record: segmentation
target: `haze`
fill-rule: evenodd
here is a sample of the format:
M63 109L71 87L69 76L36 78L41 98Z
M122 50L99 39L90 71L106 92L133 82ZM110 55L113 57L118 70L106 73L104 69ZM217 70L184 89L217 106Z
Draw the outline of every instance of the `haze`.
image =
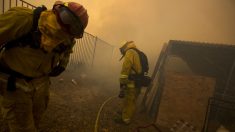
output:
M235 0L117 0L106 0L108 1L100 0L73 0L79 2L87 8L89 15L89 23L86 31L110 43L110 44L119 46L123 40L134 40L139 48L145 51L151 60L154 61L157 59L163 44L172 39L205 42L235 44ZM35 5L45 4L48 8L52 7L54 0L49 2L46 0L35 1L25 0Z

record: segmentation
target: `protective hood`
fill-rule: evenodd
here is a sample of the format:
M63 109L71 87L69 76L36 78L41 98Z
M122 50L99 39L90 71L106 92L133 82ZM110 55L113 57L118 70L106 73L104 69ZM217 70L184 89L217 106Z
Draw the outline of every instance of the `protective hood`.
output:
M43 12L42 12L40 17L38 26L41 33L42 33L41 40L41 45L40 45L45 51L50 52L59 44L69 39L68 33L67 35L62 29L57 21L56 16L52 11L45 11Z
M136 46L134 42L135 41L125 41L123 45L120 47L120 51L122 55L122 58L121 56L120 60L124 57L127 50L132 48L136 48Z

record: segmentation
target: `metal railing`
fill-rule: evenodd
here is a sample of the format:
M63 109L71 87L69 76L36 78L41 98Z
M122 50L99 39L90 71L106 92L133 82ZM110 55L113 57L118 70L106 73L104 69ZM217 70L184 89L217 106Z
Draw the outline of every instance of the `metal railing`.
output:
M37 7L25 1L21 0L1 0L2 6L0 8L2 13L3 13L9 9L10 8L16 6L25 7L33 9Z
M21 1L21 6L23 7L32 8L33 9L37 7L29 3L22 0L19 0L20 3ZM18 4L17 0L16 1L16 6L18 6Z

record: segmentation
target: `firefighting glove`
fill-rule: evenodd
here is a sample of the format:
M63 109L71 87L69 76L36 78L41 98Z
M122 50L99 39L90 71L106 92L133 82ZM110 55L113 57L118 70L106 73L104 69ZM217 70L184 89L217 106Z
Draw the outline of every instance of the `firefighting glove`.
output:
M120 84L120 89L119 96L117 97L122 98L126 97L125 96L125 90L127 86L125 85L127 84Z
M12 92L16 90L16 78L13 76L9 76L7 84L7 91Z
M65 69L64 67L60 66L56 66L56 67L52 69L52 70L49 74L49 76L54 77L55 77L61 74Z

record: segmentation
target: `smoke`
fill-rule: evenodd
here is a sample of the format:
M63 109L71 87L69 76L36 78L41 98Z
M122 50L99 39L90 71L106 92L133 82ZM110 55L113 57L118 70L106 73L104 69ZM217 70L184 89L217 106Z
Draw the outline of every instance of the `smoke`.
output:
M87 30L89 32L112 44L119 46L121 41L126 40L134 40L139 48L144 51L149 57L151 70L154 66L163 44L172 39L181 40L205 42L235 44L235 24L234 26L235 18L235 2L231 0L206 0L208 1L200 0L179 0L175 1L169 0L120 0L118 1L110 0L105 2L97 1L92 5L91 13L90 26ZM94 15L95 20L91 20Z
M125 40L134 40L139 48L146 52L149 57L151 64L150 68L153 68L163 44L172 39L205 42L235 44L235 4L234 0L178 0L174 1L170 0L120 0L107 0L109 1L97 0L93 1L89 0L73 0L83 4L87 8L89 15L89 23L86 31L114 45L119 46L119 43ZM41 0L40 2L51 7L54 2L49 2L45 0ZM34 3L37 1L27 1ZM37 4L38 6L39 0Z

